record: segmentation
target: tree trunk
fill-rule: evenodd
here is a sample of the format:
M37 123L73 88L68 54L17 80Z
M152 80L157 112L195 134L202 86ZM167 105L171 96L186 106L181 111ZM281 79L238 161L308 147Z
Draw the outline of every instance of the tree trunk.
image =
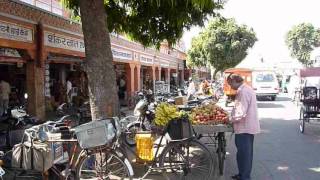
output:
M85 60L85 68L88 78L88 84L92 118L93 120L105 118L112 116L117 115L119 111L115 72L113 65L113 59L109 33L107 27L107 20L104 5L104 0L81 0L79 1L83 33L84 37L86 59Z

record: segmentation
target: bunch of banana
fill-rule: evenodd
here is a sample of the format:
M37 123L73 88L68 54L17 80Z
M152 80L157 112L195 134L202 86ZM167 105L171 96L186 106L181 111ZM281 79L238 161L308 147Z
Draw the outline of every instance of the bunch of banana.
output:
M167 103L162 103L156 108L155 117L155 124L159 126L167 126L168 122L171 120L179 117L179 113L174 105L171 105Z

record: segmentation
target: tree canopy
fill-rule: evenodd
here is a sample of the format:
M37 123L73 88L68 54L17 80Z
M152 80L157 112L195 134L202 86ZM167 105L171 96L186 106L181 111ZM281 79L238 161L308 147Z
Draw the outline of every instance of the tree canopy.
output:
M310 65L310 55L314 48L319 46L320 44L320 30L315 28L312 24L308 23L302 23L293 27L286 35L286 43L290 51L293 58L297 58L301 63L305 65L305 66Z
M203 46L205 41L204 36L205 35L201 34L199 36L192 39L191 46L187 53L187 65L190 67L198 67L205 66L207 65L207 61L205 49Z
M141 43L145 46L153 46L160 47L161 42L166 41L171 45L181 38L184 30L189 28L194 25L203 25L208 16L217 16L215 11L223 7L224 1L202 0L63 0L63 2L68 8L72 9L80 15L81 19L84 38L86 59L84 65L88 78L88 83L92 120L101 119L119 114L118 98L117 94L116 77L113 65L113 60L109 32L123 33L129 35L132 39Z
M104 3L107 16L107 25L109 32L124 33L131 37L132 39L141 43L146 46L155 46L159 47L161 42L165 40L170 44L173 44L182 37L184 30L189 28L194 25L203 26L208 16L217 16L215 11L222 8L225 0L219 0L215 1L211 0L105 0ZM79 0L64 0L64 4L69 8L73 9L76 14L81 14L81 10L79 10Z
M215 73L235 66L241 62L247 55L247 50L252 47L257 40L255 33L253 30L244 25L237 25L234 19L229 19L218 17L210 21L208 26L201 32L199 36L195 37L192 41L192 46L187 55L187 60L189 65L199 66L210 65L215 68Z

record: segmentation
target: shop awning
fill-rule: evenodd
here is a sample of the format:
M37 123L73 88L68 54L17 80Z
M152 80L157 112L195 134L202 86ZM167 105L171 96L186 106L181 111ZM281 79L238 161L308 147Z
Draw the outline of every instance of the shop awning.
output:
M4 56L0 56L0 63L24 63L26 62L23 58L13 57Z
M303 77L315 77L319 76L320 78L320 67L313 67L311 68L301 69L300 72L300 76Z
M83 62L83 59L79 57L68 56L53 54L50 53L48 57L48 62L59 63L79 63Z

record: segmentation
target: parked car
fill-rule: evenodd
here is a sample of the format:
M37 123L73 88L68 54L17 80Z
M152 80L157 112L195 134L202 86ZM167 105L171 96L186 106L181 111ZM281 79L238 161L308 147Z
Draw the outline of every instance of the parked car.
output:
M274 101L279 93L280 90L278 81L276 77L276 73L274 71L260 70L258 71L253 71L252 74L252 87L255 91L258 98L263 97L270 97L272 101Z

